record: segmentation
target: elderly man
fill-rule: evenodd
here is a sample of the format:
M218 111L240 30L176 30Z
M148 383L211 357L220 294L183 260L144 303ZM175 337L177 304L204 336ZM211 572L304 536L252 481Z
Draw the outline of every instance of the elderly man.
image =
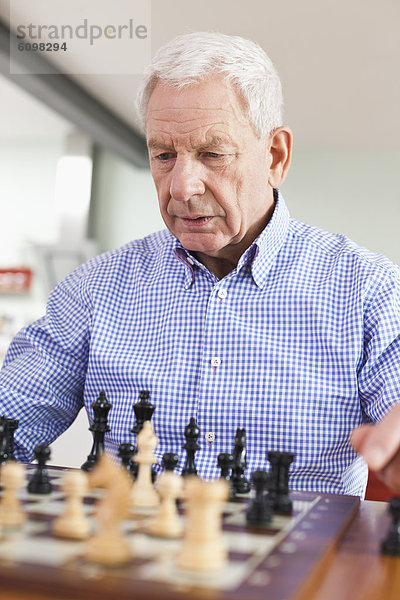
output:
M249 471L266 467L268 450L291 451L296 456L291 473L292 488L364 495L368 467L349 442L354 427L367 424L353 434L353 443L377 469L384 469L399 449L399 405L385 419L385 414L399 401L400 325L400 281L398 268L385 258L358 247L343 236L332 235L291 219L279 190L289 168L293 134L282 122L282 97L279 79L267 55L255 44L240 38L208 33L182 35L160 50L147 70L137 103L146 127L151 168L166 229L101 256L80 267L56 287L49 299L46 317L23 330L12 343L1 377L1 413L21 420L16 439L18 458L29 460L37 442L52 442L73 420L84 402L91 417L91 403L103 388L112 404L106 447L115 452L120 443L131 440L132 404L141 389L149 389L156 408L153 419L160 455L167 450L182 453L184 427L194 416L203 435L196 466L201 477L217 476L217 454L231 449L237 426L247 429Z

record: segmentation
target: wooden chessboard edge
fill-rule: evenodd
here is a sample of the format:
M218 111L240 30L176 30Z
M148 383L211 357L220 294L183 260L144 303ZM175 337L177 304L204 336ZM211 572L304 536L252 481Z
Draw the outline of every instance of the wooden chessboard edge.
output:
M308 576L303 581L296 595L292 600L309 600L309 598L314 596L315 592L320 585L328 566L332 561L334 552L341 539L353 520L355 519L359 512L360 508L360 497L345 496L348 498L354 498L354 504L352 509L344 520L335 537L331 539L325 553L321 556L320 560L314 563L313 567Z

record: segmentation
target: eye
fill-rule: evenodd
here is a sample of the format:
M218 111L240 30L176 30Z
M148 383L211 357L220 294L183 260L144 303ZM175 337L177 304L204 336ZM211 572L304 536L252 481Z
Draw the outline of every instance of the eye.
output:
M213 152L207 152L206 151L205 156L212 158L219 158L223 156L224 155Z
M169 160L172 156L172 153L166 152L164 152L156 156L157 159L161 161L165 161Z

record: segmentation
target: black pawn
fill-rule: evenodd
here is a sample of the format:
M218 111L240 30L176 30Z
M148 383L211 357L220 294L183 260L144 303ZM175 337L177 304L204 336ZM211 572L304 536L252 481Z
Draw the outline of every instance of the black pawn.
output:
M99 396L93 404L94 419L92 425L88 428L93 434L93 445L90 453L87 458L86 462L81 467L81 469L90 472L104 451L104 437L106 432L110 431L107 421L108 414L112 406L107 399L104 391L101 391Z
M16 430L17 430L19 425L19 421L14 419L6 419L7 424L8 436L8 446L7 450L8 456L8 460L12 460L14 461L16 460L14 454L14 434Z
M28 492L34 494L50 494L52 491L52 485L50 482L46 466L46 462L50 459L50 448L44 444L40 444L34 448L34 455L38 462L37 468L34 472L32 477L28 484Z
M171 452L167 452L163 454L162 461L162 466L166 472L167 471L173 472L176 468L178 464L179 460L179 455L176 453Z
M283 514L291 514L293 510L293 503L289 493L289 470L294 458L294 454L289 452L269 451L267 456L271 466L271 472L270 495L274 511Z
M137 435L141 430L144 422L151 420L155 407L155 406L149 402L150 393L148 390L141 390L139 394L139 400L133 407L135 415L136 423L130 432Z
M197 442L200 434L200 431L197 425L194 417L192 417L189 422L185 429L185 436L186 442L182 448L187 451L186 459L184 467L182 471L182 476L197 475L197 470L195 464L195 454L200 448Z
M8 460L9 456L9 445L7 421L3 415L0 419L0 465Z
M250 484L244 474L247 464L247 454L246 433L244 428L237 428L235 436L233 453L234 461L234 466L232 472L232 482L234 493L245 494L250 493Z
M232 480L230 472L234 465L234 459L233 454L229 453L220 453L217 458L217 464L221 471L220 478L226 480L229 484L230 490L230 494L229 499L232 500L235 496L235 492L232 484Z
M266 526L271 522L273 515L273 509L267 492L270 479L269 473L261 470L253 471L252 482L255 488L256 494L254 499L247 511L246 519L248 524L254 526Z
M233 454L229 453L220 453L217 458L217 464L221 471L221 479L225 479L226 481L231 482L231 477L230 472L234 465L234 459Z
M392 518L392 523L390 527L386 538L382 541L381 546L381 550L383 554L395 556L400 556L400 497L395 497L390 500L389 509L390 514Z
M132 477L134 479L136 479L138 470L138 464L133 462L132 458L137 451L134 445L130 443L123 443L119 445L118 455L121 459L121 464L125 467Z

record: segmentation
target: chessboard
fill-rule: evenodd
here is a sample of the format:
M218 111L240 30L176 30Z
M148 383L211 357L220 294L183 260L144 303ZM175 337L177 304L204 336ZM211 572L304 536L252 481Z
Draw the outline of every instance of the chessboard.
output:
M50 495L29 494L25 488L20 494L27 519L21 530L4 530L0 543L0 578L2 590L12 590L14 594L33 594L42 598L106 599L115 598L122 600L157 598L163 600L182 598L217 600L290 600L307 597L307 587L357 511L359 504L359 497L326 494L291 492L294 508L291 516L275 515L270 525L265 528L249 527L246 523L246 509L250 501L248 497L241 496L226 504L223 517L223 535L229 551L228 565L219 572L201 574L179 569L176 564L176 556L182 542L178 539L164 539L152 537L145 533L143 525L151 512L144 508L122 523L132 549L133 558L130 564L123 567L105 567L87 562L83 557L86 541L72 541L55 538L52 532L52 522L63 511L64 499L61 485L66 469L52 467L47 469L54 489ZM92 490L84 500L84 510L91 520L102 490ZM33 467L28 467L28 480L31 476Z

